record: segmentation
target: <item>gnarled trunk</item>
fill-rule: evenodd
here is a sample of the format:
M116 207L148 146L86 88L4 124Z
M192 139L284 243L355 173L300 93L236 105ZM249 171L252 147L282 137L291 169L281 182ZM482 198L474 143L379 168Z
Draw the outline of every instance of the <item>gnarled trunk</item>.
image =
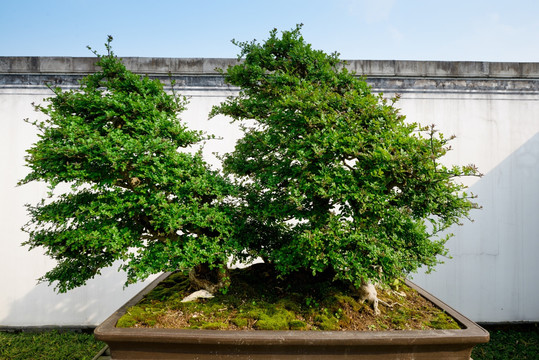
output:
M205 263L196 266L189 271L189 279L192 288L196 290L206 290L212 294L221 289L228 286L230 281L229 278L229 271L225 264L212 265Z

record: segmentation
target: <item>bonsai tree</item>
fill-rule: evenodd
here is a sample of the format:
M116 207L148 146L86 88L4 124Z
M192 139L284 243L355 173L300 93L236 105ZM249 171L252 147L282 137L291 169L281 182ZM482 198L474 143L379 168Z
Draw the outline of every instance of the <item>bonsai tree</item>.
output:
M241 209L244 219L238 240L249 256L260 257L272 265L283 275L299 271L308 271L315 275L324 273L349 283L364 292L372 291L371 282L389 283L424 266L431 268L439 262L438 255L446 254L445 243L450 235L441 233L477 206L464 191L466 187L453 181L455 177L479 174L474 165L447 168L440 160L449 149L449 141L432 126L426 127L406 121L395 106L398 96L389 100L373 93L365 81L348 71L336 53L329 55L313 48L303 40L300 26L291 31L284 31L280 37L275 29L264 43L232 41L241 48L239 64L222 71L228 84L239 87L240 94L213 108L211 115L224 114L241 123L244 135L237 143L234 151L223 157L225 172L235 177L242 189ZM376 295L365 293L364 297L376 301Z
M130 283L159 272L193 268L218 269L218 281L209 282L197 275L191 278L202 287L206 285L224 286L226 278L224 265L234 248L230 240L232 209L222 201L234 191L233 186L205 163L200 152L191 149L207 137L200 132L190 130L177 118L188 102L183 97L165 92L161 82L130 73L111 50L111 36L106 44L108 55L97 55L97 65L101 70L82 79L79 89L66 91L50 87L55 95L48 99L48 104L35 106L36 110L46 115L46 120L30 122L39 130L39 139L27 152L26 162L31 171L19 184L40 181L47 183L50 190L49 198L35 205L27 205L31 220L23 229L30 234L26 246L43 248L58 264L40 280L55 282L57 290L63 292L81 285L119 259Z

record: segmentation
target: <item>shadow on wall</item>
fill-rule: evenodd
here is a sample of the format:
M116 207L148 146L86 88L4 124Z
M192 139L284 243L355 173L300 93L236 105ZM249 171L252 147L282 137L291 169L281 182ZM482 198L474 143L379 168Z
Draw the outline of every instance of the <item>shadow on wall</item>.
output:
M135 284L123 289L126 278L125 272L117 272L118 264L103 270L103 275L89 281L86 286L75 289L63 294L55 294L54 287L44 283L36 285L30 292L23 297L14 301L4 318L0 320L0 326L16 327L33 326L58 326L93 327L98 325L140 290L155 277L150 278L144 282Z
M464 226L456 227L453 232L455 236L447 243L452 259L445 259L445 264L439 265L434 272L428 275L420 273L412 277L415 281L459 311L476 321L489 322L518 321L539 321L539 282L536 278L539 274L539 181L539 132L468 189L479 197L477 201L484 209L472 212L473 223L464 220Z

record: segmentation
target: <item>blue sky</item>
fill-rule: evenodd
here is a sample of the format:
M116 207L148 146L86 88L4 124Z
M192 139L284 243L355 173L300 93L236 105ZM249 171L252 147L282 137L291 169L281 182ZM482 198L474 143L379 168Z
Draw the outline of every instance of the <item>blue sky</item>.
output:
M93 56L85 46L89 45L100 52L104 51L104 43L108 34L114 37L113 47L118 56L173 57L236 57L237 49L229 40L264 40L272 28L286 30L294 28L296 23L303 23L303 37L316 48L329 52L338 51L343 59L502 61L539 62L539 0L489 0L446 1L428 0L229 0L192 0L188 1L180 0L0 0L0 56Z

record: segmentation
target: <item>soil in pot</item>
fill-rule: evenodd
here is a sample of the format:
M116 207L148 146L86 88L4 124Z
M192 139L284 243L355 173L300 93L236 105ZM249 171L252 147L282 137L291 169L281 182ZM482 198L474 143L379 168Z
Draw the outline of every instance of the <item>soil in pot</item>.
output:
M219 292L209 299L201 299L191 302L181 302L192 291L187 273L176 272L163 281L136 305L128 309L127 313L118 321L117 327L137 327L232 330L360 330L368 331L390 330L460 329L459 324L450 316L401 282L396 282L393 287L378 288L379 308L381 314L375 315L372 307L365 303L359 302L355 292L344 283L333 281L329 275L321 274L315 277L310 274L298 272L280 279L272 267L265 264L256 264L247 268L230 270L231 285L226 292Z

